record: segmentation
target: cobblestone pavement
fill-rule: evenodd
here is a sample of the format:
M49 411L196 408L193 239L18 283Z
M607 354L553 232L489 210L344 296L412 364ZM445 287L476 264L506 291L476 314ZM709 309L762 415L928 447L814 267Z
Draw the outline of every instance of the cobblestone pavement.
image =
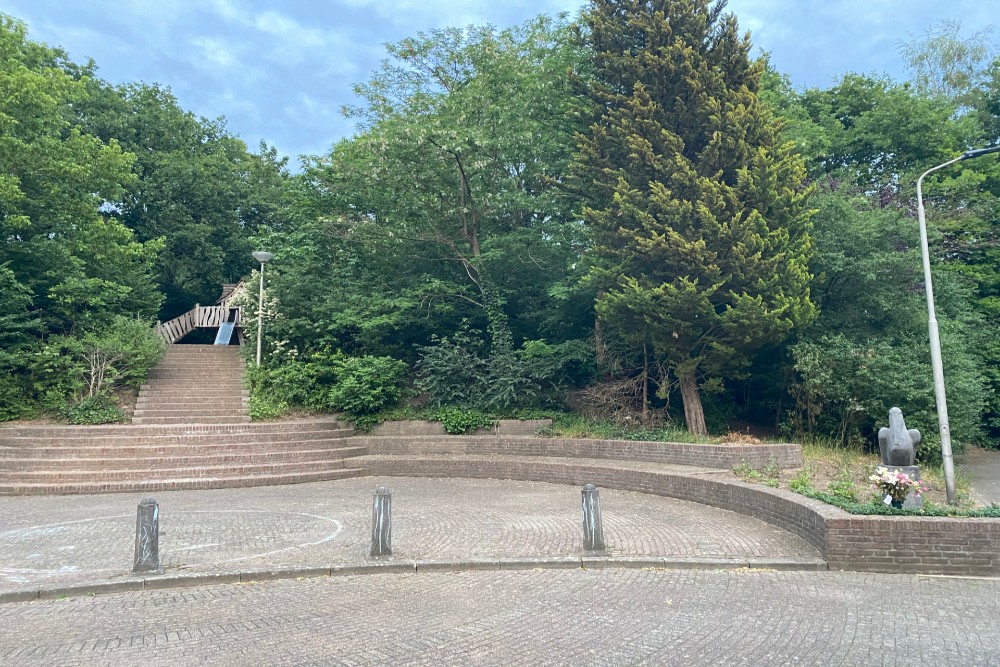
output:
M160 505L160 556L167 573L234 572L253 569L364 564L370 544L372 493L377 484L389 486L393 492L393 547L396 560L579 556L582 537L579 487L541 483L483 480L372 477L310 484L225 490L162 492L155 495ZM0 591L126 580L132 567L136 506L141 497L129 493L94 496L0 498ZM797 536L747 516L685 501L607 489L601 491L605 530L612 556L672 556L702 558L819 558L818 552Z
M77 665L338 665L526 665L700 665L975 666L1000 664L1000 581L847 573L687 570L571 569L353 576L141 592L0 605L0 663L6 666Z

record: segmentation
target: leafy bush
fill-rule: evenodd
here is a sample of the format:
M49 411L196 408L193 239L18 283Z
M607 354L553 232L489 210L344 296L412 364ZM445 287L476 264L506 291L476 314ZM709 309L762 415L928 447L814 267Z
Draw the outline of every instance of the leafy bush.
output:
M434 416L434 421L440 421L445 431L450 434L457 435L464 434L482 428L492 428L496 426L497 420L481 412L475 410L447 407L437 411Z
M348 357L340 355L338 359L336 381L327 392L328 405L335 410L355 415L371 414L396 403L402 398L404 385L408 369L406 363L387 357L364 356L360 357Z
M857 502L858 498L858 487L851 476L850 470L845 467L839 470L833 480L830 481L827 486L827 492L831 494L839 497L848 502ZM798 489L792 489L798 492Z
M528 408L552 407L559 404L564 387L586 381L593 365L592 351L583 341L570 341L552 345L540 340L528 341L518 350L503 350L488 357L483 355L483 343L466 332L459 332L452 337L441 339L434 345L419 348L421 356L417 364L417 386L428 394L433 405L474 408L491 412Z
M113 397L107 394L103 393L92 396L88 396L63 408L62 414L70 424L83 425L88 425L125 422L127 418L125 413L116 403Z
M408 368L405 363L391 358L370 356L350 357L338 351L334 353L323 352L314 354L302 359L291 359L277 366L248 369L247 381L251 391L251 410L256 401L261 418L268 414L279 414L294 406L323 411L343 412L353 416L371 414L396 404L402 397Z
M801 493L810 490L814 488L814 477L812 469L807 465L802 468L798 473L789 480L789 488L794 491Z

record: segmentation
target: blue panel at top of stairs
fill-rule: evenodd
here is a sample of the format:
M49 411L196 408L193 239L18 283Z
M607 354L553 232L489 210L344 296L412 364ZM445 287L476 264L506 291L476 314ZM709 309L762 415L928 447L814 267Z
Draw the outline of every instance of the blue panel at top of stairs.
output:
M214 344L217 345L229 345L234 331L235 323L233 322L223 322L219 328Z

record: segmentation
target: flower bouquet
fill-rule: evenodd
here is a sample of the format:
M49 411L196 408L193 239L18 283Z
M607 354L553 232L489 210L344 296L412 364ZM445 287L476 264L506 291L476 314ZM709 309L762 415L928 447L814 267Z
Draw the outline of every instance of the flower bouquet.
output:
M916 496L920 496L927 488L923 482L910 476L904 472L888 469L880 466L869 478L872 483L873 489L883 500L885 504L898 508L902 507L903 502L911 492Z

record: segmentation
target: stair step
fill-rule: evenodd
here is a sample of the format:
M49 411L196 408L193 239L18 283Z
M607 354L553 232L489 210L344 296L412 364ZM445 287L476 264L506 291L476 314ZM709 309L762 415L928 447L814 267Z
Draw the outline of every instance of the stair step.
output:
M106 469L101 470L71 469L52 471L40 471L8 472L0 476L0 482L6 483L83 482L111 482L127 480L159 479L164 480L208 478L220 478L303 472L322 468L327 469L344 469L344 458L322 461L245 463L238 465L187 466L158 468L145 467Z
M206 418L208 421L195 421L186 417L143 417L133 418L132 423L139 425L183 425L181 424L196 425L231 424L250 423L251 420L249 416L239 417L220 417Z
M325 470L313 470L305 472L288 472L284 473L210 478L202 477L171 479L156 479L86 482L0 482L0 496L54 494L96 494L116 492L140 493L167 490L185 490L231 488L293 484L341 479L364 476L367 471L359 468L340 468Z
M211 405L200 404L200 406L192 409L178 408L140 408L135 410L134 417L213 417L240 416L248 414L242 405L219 407ZM197 423L192 418L188 420Z
M122 437L180 435L214 435L225 434L262 433L340 430L351 427L347 423L334 419L304 419L236 425L162 425L141 427L133 425L59 426L42 426L0 427L0 442L13 437L34 438L54 437L59 439L79 437L117 436Z
M0 456L7 451L27 451L35 449L45 449L62 450L83 447L101 447L105 448L153 446L164 447L173 446L186 446L207 447L216 445L234 447L266 444L273 446L289 443L337 441L355 434L352 428L308 431L291 430L283 433L264 432L260 433L221 433L206 435L167 434L163 435L58 437L30 437L0 438Z
M363 455L368 451L363 446L319 449L293 449L285 451L264 450L251 452L234 450L211 453L188 453L166 452L162 455L151 455L150 451L130 455L126 452L114 452L112 457L78 457L79 451L68 452L72 457L58 458L4 458L4 472L0 472L0 480L12 473L57 473L57 471L98 471L143 469L148 470L171 470L191 468L238 468L255 465L270 465L302 463L327 463ZM98 448L97 452L107 453Z

